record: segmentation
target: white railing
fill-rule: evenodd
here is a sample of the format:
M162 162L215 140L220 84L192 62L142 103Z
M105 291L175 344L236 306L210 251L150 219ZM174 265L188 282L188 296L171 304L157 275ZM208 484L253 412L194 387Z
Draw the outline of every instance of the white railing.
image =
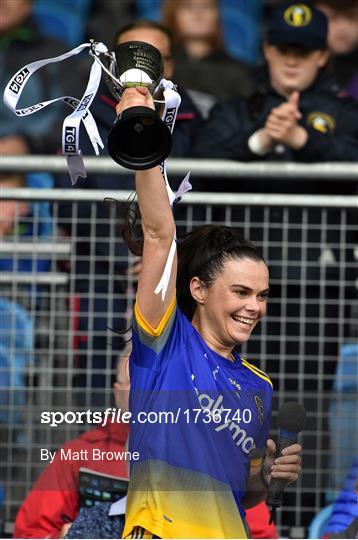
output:
M0 465L5 474L4 484L7 494L3 514L9 530L17 510L36 475L44 465L33 458L41 446L55 448L78 433L69 426L67 431L51 432L39 423L40 413L46 404L46 410L69 409L71 403L90 405L94 390L91 386L92 378L108 374L107 383L103 388L104 406L112 406L110 378L114 357L119 349L112 345L118 318L127 316L126 305L131 303L134 293L131 274L120 271L118 263L123 258L126 269L134 262L129 254L123 255L116 229L115 209L111 207L104 217L96 212L106 198L127 201L130 191L71 189L67 189L0 189L2 199L20 201L51 201L53 232L48 239L25 238L15 232L0 240L0 258L14 260L14 270L0 272L1 296L24 307L34 322L36 344L32 362L25 369L26 387L2 388L9 393L9 419L19 414L18 423L9 423L6 438L0 436ZM330 469L327 421L333 419L327 406L329 400L339 407L341 396L332 392L329 385L337 380L334 371L343 345L353 343L355 339L348 329L356 325L353 269L356 265L354 246L357 230L352 210L358 207L358 197L338 195L316 195L216 193L193 192L185 195L180 205L183 210L181 220L190 229L205 222L224 222L238 226L257 243L277 275L271 279L271 294L268 313L243 353L273 377L279 402L297 400L309 410L309 424L303 435L305 463L300 482L289 490L291 498L286 507L294 516L295 522L307 527L309 517L318 512L327 489L327 479L332 479L332 487L338 487L345 454L340 450L337 455L342 461L337 470ZM358 178L357 164L294 165L171 160L168 169L182 174L189 169L196 175L218 175L221 165L229 177L258 176L265 171L265 178L314 178L353 181ZM2 160L2 170L20 171L38 170L56 172L67 171L64 157L6 157ZM126 172L109 159L87 158L87 172ZM21 261L32 260L33 264L44 259L50 260L49 272L21 271ZM284 522L278 513L278 524L286 537L292 522ZM15 397L26 390L26 404L16 406ZM64 218L60 212L61 202L71 207ZM33 230L37 230L41 216L33 216ZM77 387L73 387L77 377L87 378ZM25 437L25 443L16 443L17 433ZM16 225L21 224L21 215L17 211ZM82 205L89 209L85 216L81 213ZM71 227L71 237L62 234ZM100 368L92 360L101 358ZM343 439L338 435L337 444Z
M260 162L246 163L224 160L176 159L168 159L168 174L184 175L190 170L193 175L210 178L224 177L229 178L257 178L270 180L274 179L291 178L305 180L320 180L327 181L342 180L358 181L358 163L339 163L335 162L319 163L294 163ZM57 173L67 172L67 166L65 156L45 156L37 155L35 156L1 156L1 169L6 171L19 172L37 171ZM128 170L118 165L110 157L85 157L84 161L87 173L100 173L126 175Z
M358 207L358 199L356 196L342 195L303 195L281 194L254 194L216 193L202 192L196 193L190 192L185 195L185 204L234 205L258 206L322 207L341 208L339 207L354 208ZM107 191L108 190L64 189L43 189L21 188L1 188L1 199L8 199L34 201L56 201L63 202L67 201L88 202L102 202L106 199L114 199L118 201L126 201L132 192L123 190Z

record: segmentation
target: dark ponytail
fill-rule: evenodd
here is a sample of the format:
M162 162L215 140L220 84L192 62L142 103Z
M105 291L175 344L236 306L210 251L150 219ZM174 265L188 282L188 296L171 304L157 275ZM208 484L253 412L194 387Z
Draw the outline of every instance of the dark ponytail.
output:
M192 320L196 307L196 302L193 298L190 291L190 280L196 276L208 287L213 283L218 273L222 271L225 262L229 260L247 258L259 262L265 262L253 244L246 240L240 231L231 227L211 224L199 227L178 240L177 248L178 252L178 268L176 288L178 306L188 319ZM142 231L138 224L138 211L133 208L133 198L127 204L122 232L123 239L132 253L136 255L143 255L143 240Z
M143 252L143 238L142 229L139 220L140 216L137 204L134 204L136 199L136 192L133 192L126 202L125 205L122 222L120 226L120 233L124 241L131 253L138 256L142 256Z
M212 285L218 273L222 271L225 262L229 260L248 258L255 261L266 263L253 244L246 240L240 231L231 227L216 225L204 225L190 233L178 243L178 261L177 294L178 305L183 313L192 321L196 306L196 302L193 298L190 291L190 280L196 276L208 287Z

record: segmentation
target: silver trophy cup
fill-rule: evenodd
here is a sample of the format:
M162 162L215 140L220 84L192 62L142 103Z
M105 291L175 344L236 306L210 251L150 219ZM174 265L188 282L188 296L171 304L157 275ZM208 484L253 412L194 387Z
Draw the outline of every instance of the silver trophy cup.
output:
M127 168L135 170L149 169L162 162L169 155L171 148L171 133L169 129L159 116L158 112L147 107L137 106L125 110L117 118L108 136L107 143L109 153L114 161ZM106 82L112 94L116 99L120 100L124 90L131 87L146 86L155 98L160 94L159 86L163 76L163 59L159 51L148 43L137 41L122 43L115 47L113 51L96 55L104 70ZM160 100L154 99L158 103L164 103Z

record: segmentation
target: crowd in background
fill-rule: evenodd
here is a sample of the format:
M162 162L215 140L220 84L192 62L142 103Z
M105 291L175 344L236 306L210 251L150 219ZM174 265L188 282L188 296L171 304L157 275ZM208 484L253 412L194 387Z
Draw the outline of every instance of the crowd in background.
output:
M308 5L319 9L307 23L305 10L292 11L284 18L291 4L277 0L256 0L231 2L224 0L46 0L0 0L0 25L1 93L11 77L18 69L35 60L57 56L91 38L104 42L110 50L117 44L133 40L147 41L161 50L165 65L164 76L177 84L182 100L173 137L172 157L190 157L254 161L289 161L293 162L358 161L358 3L354 0L315 0ZM92 328L98 332L90 347L98 352L106 349L107 313L124 313L126 302L108 297L108 283L100 277L108 272L110 252L107 220L109 215L108 205L98 204L96 211L96 254L95 274L99 276L95 283L96 303L90 306L86 296L89 286L88 266L89 244L80 240L88 235L88 226L93 215L90 204L81 206L81 219L74 230L71 204L61 204L60 213L64 235L77 237L76 292L79 298L79 326L86 331L91 308ZM2 105L0 112L0 150L2 155L53 154L60 153L62 121L69 112L63 104L49 107L34 116L18 118ZM83 55L42 69L32 78L22 95L20 104L26 106L65 95L80 98L86 86L90 67L90 58ZM0 187L62 187L71 189L133 189L133 176L122 177L121 183L112 175L91 174L72 188L68 174L54 178L34 173L23 176L0 172ZM34 236L40 240L50 237L52 224L49 205L44 204L24 204L17 210L11 201L4 201L0 209L0 240L14 235L15 221L35 216L40 225L36 230L26 227L15 233L21 237ZM285 182L248 184L244 179L220 185L220 190L238 192L307 193L354 194L357 188L338 179L325 185L314 182ZM9 351L20 349L16 343L9 344L9 326L2 324L0 328L0 385L10 387L9 364L15 365L15 379L11 382L21 389L26 383L21 371L29 360L18 354L9 359ZM103 80L91 109L104 142L115 118L115 101ZM30 352L34 340L32 323L23 307L0 299L2 319L16 321L14 326L29 344ZM94 370L102 368L103 356L87 350L88 342L78 343L78 366L84 370L89 364ZM16 271L48 271L48 261L40 260L38 268L28 267L24 261L16 265ZM126 271L122 263L125 246L119 241L115 247L119 262L116 270L120 276ZM123 343L120 336L113 339L113 365ZM307 292L313 308L321 290L312 286ZM14 269L12 259L1 257L0 270ZM84 154L92 154L89 142L84 133L80 143ZM96 376L91 382L92 388L103 389L105 378ZM303 31L297 41L292 40L292 32L302 27L313 31ZM114 279L113 290L124 295L120 280ZM293 298L300 295L296 285L285 292ZM207 191L203 180L194 186L195 190ZM288 352L295 354L299 344L292 342ZM118 316L115 326L122 329L124 323ZM17 406L25 405L20 391ZM88 379L75 382L84 388ZM334 343L331 355L339 356ZM95 393L92 405L100 405ZM281 279L279 268L272 276ZM1 423L10 420L0 414ZM275 260L276 254L272 251L269 258ZM321 255L314 253L312 263ZM271 328L272 335L281 331ZM307 309L307 317L315 316ZM105 146L103 155L109 155Z
M281 2L263 2L258 0L247 2L228 2L217 0L184 0L179 2L168 0L124 0L120 2L87 0L46 2L42 0L2 0L0 14L1 90L17 69L32 61L55 56L89 39L102 40L111 49L119 31L129 23L139 19L154 20L165 25L171 35L173 45L170 59L172 80L189 93L198 111L206 117L214 103L233 97L250 97L263 86L256 68L263 64L262 37L270 7ZM315 4L326 14L329 20L328 47L331 53L327 71L336 77L336 92L357 98L357 38L358 7L353 0L315 0ZM59 150L62 119L65 112L61 107L49 107L35 117L17 118L2 106L0 119L2 154L53 153ZM22 99L23 103L32 104L63 95L82 96L88 73L88 62L77 58L41 69L26 87ZM190 155L190 150L186 149L184 155Z

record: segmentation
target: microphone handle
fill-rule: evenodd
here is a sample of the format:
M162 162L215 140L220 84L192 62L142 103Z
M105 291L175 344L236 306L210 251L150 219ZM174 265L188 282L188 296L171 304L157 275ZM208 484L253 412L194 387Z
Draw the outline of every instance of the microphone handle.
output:
M287 484L286 480L271 477L271 480L269 485L267 498L266 501L267 505L274 509L275 508L280 507L283 501L284 490ZM276 454L276 458L281 457L283 449L297 442L297 435L296 438L280 438L277 444Z

